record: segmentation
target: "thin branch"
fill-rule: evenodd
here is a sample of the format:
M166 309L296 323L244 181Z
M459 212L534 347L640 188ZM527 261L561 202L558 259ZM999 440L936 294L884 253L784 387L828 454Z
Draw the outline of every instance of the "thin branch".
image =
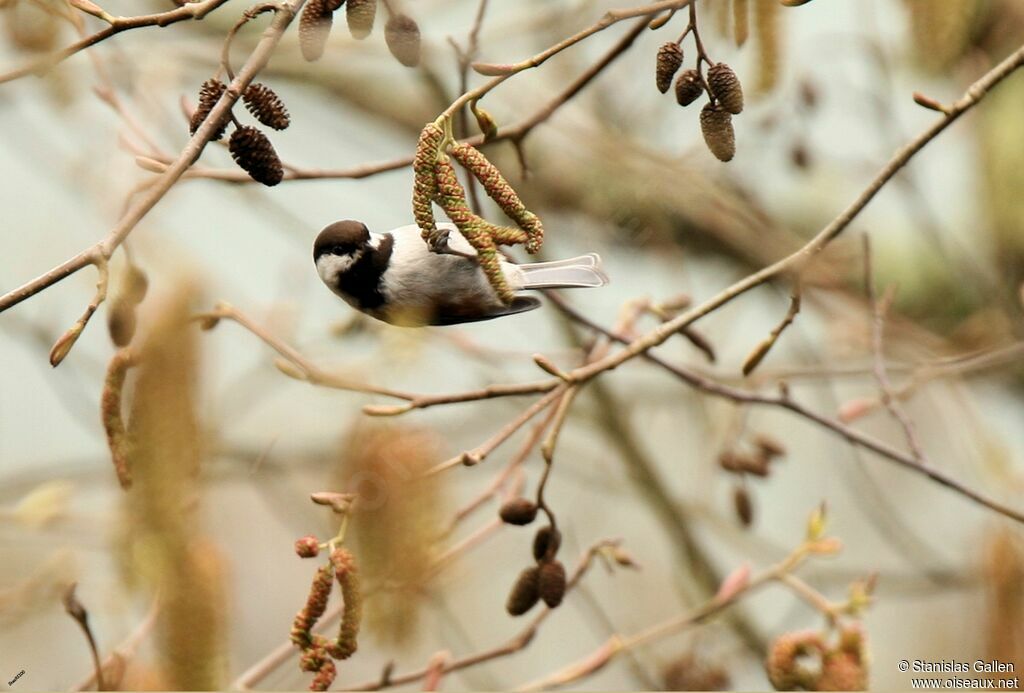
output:
M1024 514L969 488L933 467L920 465L916 459L869 435L861 432L839 421L817 413L793 400L786 391L776 395L750 392L715 381L686 368L673 364L650 352L642 352L643 358L663 368L684 382L702 391L738 402L779 407L798 415L840 436L850 443L861 447L910 470L923 474L929 478L979 504L1024 524ZM548 297L562 310L568 312L577 321L623 344L630 344L629 339L603 327L569 307L560 297L553 293L548 293Z
M113 253L151 210L160 202L200 155L243 92L259 71L265 66L303 0L294 0L293 4L281 4L274 18L235 79L231 83L223 96L183 149L177 158L131 206L104 239L36 278L0 297L0 313L62 280L88 265L97 263L101 260L109 260ZM187 6L189 15L197 9L200 3ZM220 0L209 0L211 9Z
M226 3L229 0L203 0L185 4L172 10L153 14L130 17L112 17L108 18L109 26L78 41L55 53L38 58L21 67L0 74L0 84L32 74L42 74L66 59L115 35L128 30L153 26L164 27L185 20L199 20Z
M885 318L892 301L893 294L890 288L880 301L876 295L870 239L865 233L863 237L864 259L864 273L865 289L872 312L872 349L874 364L874 374L881 393L881 401L893 418L902 428L909 447L916 461L923 465L928 464L923 448L918 438L913 422L899 404L894 394L894 389L888 376L885 362L883 341Z
M951 106L946 114L898 151L893 156L855 200L803 247L763 269L748 276L695 307L683 312L672 320L633 341L624 349L598 362L574 370L570 375L574 380L586 380L606 371L611 370L661 344L681 329L752 289L782 274L794 271L807 264L845 230L882 189L913 157L961 116L979 103L990 90L1024 64L1024 46L1021 46L967 89L966 93Z

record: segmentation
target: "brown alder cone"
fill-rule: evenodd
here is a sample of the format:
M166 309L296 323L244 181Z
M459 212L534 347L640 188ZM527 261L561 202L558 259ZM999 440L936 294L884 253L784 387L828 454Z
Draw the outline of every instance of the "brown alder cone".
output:
M737 516L743 526L748 527L752 524L753 518L753 505L749 494L743 486L736 486L733 493L734 507Z
M499 514L502 520L506 523L516 525L526 525L531 523L536 517L538 510L537 504L525 498L519 497L508 500L504 503L499 510Z
M715 157L724 162L730 161L735 156L735 135L731 120L731 114L724 110L716 107L712 103L708 103L703 108L700 115L701 130L706 144Z
M744 105L744 97L740 82L734 71L724 63L719 63L709 68L707 75L708 84L712 94L722 108L732 114L738 114L742 112Z
M269 87L261 83L251 83L242 96L246 107L259 122L276 130L286 129L290 123L290 117L288 111L280 97Z
M540 529L535 536L533 546L533 553L535 560L540 561L554 557L557 553L561 542L561 533L549 525Z
M256 181L268 186L278 185L283 178L283 166L270 141L261 131L254 127L248 126L241 126L234 131L229 141L229 150L236 163Z
M566 572L563 564L558 560L542 563L539 570L539 592L542 599L549 608L555 608L560 605L565 594L567 585Z
M683 63L684 55L681 46L673 42L664 43L659 49L656 60L656 86L661 93L666 93L671 85L674 76Z
M299 18L298 34L300 50L305 60L311 62L318 60L323 55L332 26L333 20L331 0L308 0Z
M690 105L704 93L704 89L698 71L694 69L688 69L681 72L675 83L675 92L677 103L684 107Z
M201 87L199 94L199 102L190 120L190 134L194 135L200 126L206 119L220 98L226 90L226 85L219 80L211 78L205 81ZM218 140L222 138L227 126L226 120L213 135L212 140Z
M406 14L394 14L387 22L385 28L385 41L392 55L403 65L407 67L416 67L420 64L421 42L420 31L416 22Z
M518 616L524 614L532 608L540 599L539 582L540 568L536 566L531 566L520 573L508 597L506 604L506 611L513 616Z
M377 8L377 0L348 0L346 6L346 14L347 22L351 35L357 39L363 39L370 35L373 27Z

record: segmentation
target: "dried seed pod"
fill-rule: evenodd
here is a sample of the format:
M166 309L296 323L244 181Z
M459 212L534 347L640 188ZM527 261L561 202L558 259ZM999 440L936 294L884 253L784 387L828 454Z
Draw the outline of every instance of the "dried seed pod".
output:
M421 47L420 32L418 25L412 18L404 14L395 14L390 17L385 27L385 38L387 46L394 57L403 65L407 67L415 67L419 64Z
M560 604L564 596L567 584L565 566L558 560L542 563L539 569L538 587L540 596L548 607L555 608Z
M194 135L226 90L226 85L219 80L210 78L204 82L200 89L198 104L190 120L190 134ZM217 140L222 138L227 126L226 120L210 139Z
M290 123L290 117L288 111L283 102L273 89L261 83L251 83L242 96L246 107L254 117L263 124L276 130L286 129Z
M716 158L723 162L729 162L735 155L735 135L732 124L730 113L717 107L710 102L703 107L700 116L700 122L703 137L708 148Z
M754 443L764 455L770 458L785 456L786 450L782 443L770 435L763 433L758 433L754 439Z
M296 540L295 545L296 554L301 558L307 558L316 557L319 553L319 542L315 536L308 535Z
M694 69L688 69L681 72L675 83L675 93L677 102L684 107L689 105L699 98L703 93L704 89L701 80L699 72Z
M533 553L535 560L540 561L552 558L556 555L559 549L561 541L561 533L549 525L540 529L535 536L533 546Z
M363 39L370 35L374 24L377 6L377 0L348 0L346 6L346 14L347 22L351 35L357 39Z
M537 566L531 566L520 573L508 597L506 604L506 611L513 616L518 616L524 614L532 608L540 599L540 592L539 581L541 569Z
M724 63L718 63L708 69L707 78L709 89L722 108L732 114L738 114L742 112L744 105L743 91L739 79L731 67Z
M123 293L132 303L137 304L141 303L145 298L149 284L147 275L137 266L129 263L123 280L124 284Z
M661 93L666 93L671 85L673 78L683 62L684 57L682 47L674 42L669 42L662 45L658 50L656 62L656 86Z
M128 346L134 336L137 323L135 305L123 292L110 302L108 306L107 321L108 329L112 342L118 347Z
M509 500L502 505L499 512L501 519L506 523L516 525L526 525L531 523L536 517L538 511L538 507L534 502L522 497L518 497Z
M283 175L283 166L268 138L257 128L249 126L243 126L238 128L233 132L229 141L229 150L236 163L256 181L268 186L274 186L281 182Z
M733 494L734 507L737 517L744 527L748 527L752 524L753 518L753 504L749 494L744 486L735 486Z
M333 19L332 12L329 6L332 0L309 0L306 4L300 17L298 31L300 50L305 60L312 62L322 57L332 27Z

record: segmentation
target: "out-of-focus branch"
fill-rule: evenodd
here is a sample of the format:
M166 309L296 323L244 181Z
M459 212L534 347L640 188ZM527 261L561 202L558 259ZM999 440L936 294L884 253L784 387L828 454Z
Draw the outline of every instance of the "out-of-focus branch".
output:
M969 87L964 95L950 106L941 118L898 151L893 156L856 199L803 247L763 269L748 276L695 307L685 311L675 318L633 341L624 349L598 362L575 369L569 375L573 381L587 380L614 368L661 344L682 328L705 316L750 290L780 275L792 272L804 266L824 249L849 226L878 193L913 157L960 117L979 103L990 90L1024 64L1024 46L1022 46Z
M87 265L102 266L148 213L159 203L199 156L224 121L229 117L230 110L253 79L266 64L298 9L304 0L294 0L292 4L284 3L279 6L271 23L243 66L220 100L174 161L143 194L139 196L105 238L47 272L0 297L0 313L73 274ZM188 6L194 10L197 4Z
M637 23L610 49L596 62L581 74L562 91L531 115L510 126L500 127L496 135L485 143L483 134L459 140L475 147L487 146L504 141L520 143L538 126L550 119L559 109L570 101L630 47L647 26L645 19ZM412 155L385 161L342 168L310 168L291 165L286 166L283 180L290 181L321 179L361 179L411 166L413 159ZM252 183L252 179L245 172L234 169L221 169L196 166L185 175L186 179L202 178L235 183Z
M0 84L32 74L44 73L64 60L115 35L128 30L151 26L164 27L185 20L199 20L226 3L229 0L200 0L182 5L174 9L153 14L128 17L115 17L107 15L103 18L110 24L106 28L84 37L72 44L52 54L43 56L20 67L0 74Z

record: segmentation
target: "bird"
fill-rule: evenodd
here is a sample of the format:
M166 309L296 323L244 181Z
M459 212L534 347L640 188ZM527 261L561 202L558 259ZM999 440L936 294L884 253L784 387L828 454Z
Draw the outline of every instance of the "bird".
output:
M452 223L437 223L441 240L432 247L422 239L418 225L403 226L384 233L371 232L361 221L343 220L328 225L316 237L313 247L314 264L323 283L356 310L388 323L403 326L450 325L488 320L529 311L539 307L541 302L535 297L518 295L507 305L500 300L477 261L476 251ZM501 259L501 266L508 284L514 291L556 288L601 287L610 282L601 268L601 259L595 252L559 261L517 264Z

